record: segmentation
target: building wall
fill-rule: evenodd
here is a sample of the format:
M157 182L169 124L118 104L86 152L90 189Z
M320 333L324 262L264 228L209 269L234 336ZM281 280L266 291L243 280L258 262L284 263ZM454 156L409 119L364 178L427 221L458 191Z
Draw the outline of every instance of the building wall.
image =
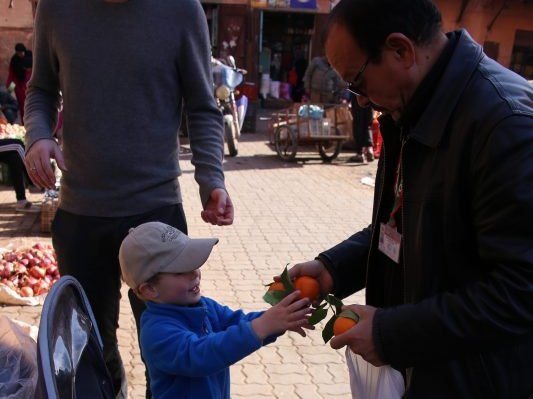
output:
M511 0L507 2L507 7L503 9L489 31L488 27L491 23L500 9L503 2L502 0L491 1L485 0L470 0L466 8L460 21L456 22L460 12L461 4L461 0L433 0L441 10L443 17L444 28L446 31L453 30L460 28L466 28L470 34L476 41L482 45L487 41L499 43L499 52L497 61L503 65L509 67L515 39L516 30L520 30L533 31L533 6L524 4L521 0Z
M12 8L9 7L11 0L0 0L0 84L5 84L7 77L10 59L14 53L14 47L16 43L20 42L26 45L30 49L32 46L33 21L32 12L32 3L27 0L12 0Z
M457 22L461 7L462 0L434 0L442 12L445 30L452 30L465 27L477 42L483 45L487 41L499 43L498 61L503 65L509 67L515 39L516 30L533 31L533 7L530 2L528 6L522 0L508 0L506 8L502 10L500 14L489 30L488 27L498 12L504 0L469 0L461 19ZM32 0L0 0L0 83L5 82L8 67L15 43L22 42L28 47L32 46L33 21ZM268 3L268 0L202 0L203 3L235 4L248 5L255 7L260 3ZM330 6L337 1L326 0L317 0L317 12L321 14L329 13ZM13 7L9 8L10 1L14 2Z

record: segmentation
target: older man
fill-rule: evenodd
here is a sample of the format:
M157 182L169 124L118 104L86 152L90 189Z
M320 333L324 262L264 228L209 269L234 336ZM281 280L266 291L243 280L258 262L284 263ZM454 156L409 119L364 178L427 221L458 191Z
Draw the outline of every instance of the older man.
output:
M442 33L440 11L428 0L341 0L330 15L325 45L327 58L358 98L360 106L371 106L385 114L380 121L384 144L379 163L372 224L309 262L298 264L290 272L292 276L305 274L319 277L323 293L332 292L342 298L366 287L367 306L350 305L362 318L357 326L332 340L330 345L337 349L346 345L375 365L389 364L405 373L407 398L527 398L533 393L533 213L533 90L525 80L487 57L466 31Z

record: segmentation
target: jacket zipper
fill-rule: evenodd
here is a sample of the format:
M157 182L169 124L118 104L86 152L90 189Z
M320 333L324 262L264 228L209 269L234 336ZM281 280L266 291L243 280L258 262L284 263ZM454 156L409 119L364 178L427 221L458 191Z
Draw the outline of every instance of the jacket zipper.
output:
M367 269L365 284L365 289L368 284L368 268L370 264L370 260L376 229L376 224L378 220L384 187L385 176L386 166L386 153L385 144L383 141L382 145L382 149L381 153L383 157L383 164L381 176L380 181L380 190L374 219L372 222L372 231L370 244L368 253L367 257L367 261L366 265ZM379 226L377 226L378 232L379 230Z
M409 140L409 136L405 137L403 133L403 128L401 129L402 141L400 153L402 156L400 161L402 188L402 198L403 196L401 207L402 235L401 242L402 260L403 278L402 291L402 295L401 295L404 299L404 303L407 303L407 299L405 295L406 291L406 276L405 245L405 237L406 227L404 215L405 201L405 193L404 166L403 160L404 156L404 147L408 140Z

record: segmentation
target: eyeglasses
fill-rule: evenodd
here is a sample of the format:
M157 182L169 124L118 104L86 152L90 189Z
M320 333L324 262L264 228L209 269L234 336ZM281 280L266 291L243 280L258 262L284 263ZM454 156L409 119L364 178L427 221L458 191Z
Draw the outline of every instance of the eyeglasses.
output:
M348 83L345 89L349 92L358 96L366 96L366 93L359 88L359 86L361 83L363 74L371 58L367 58L366 60L355 76L352 82L348 82Z

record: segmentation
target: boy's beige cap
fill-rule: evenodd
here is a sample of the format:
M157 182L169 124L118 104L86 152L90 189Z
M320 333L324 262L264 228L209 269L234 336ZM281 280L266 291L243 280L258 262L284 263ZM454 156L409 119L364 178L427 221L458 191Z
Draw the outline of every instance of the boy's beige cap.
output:
M130 288L137 288L141 283L145 282L158 273L164 272L171 273L186 273L197 269L205 263L209 256L214 245L218 244L218 239L214 238L200 239L191 239L185 234L173 227L160 222L148 222L130 230L121 245L119 252L119 260L123 279Z

